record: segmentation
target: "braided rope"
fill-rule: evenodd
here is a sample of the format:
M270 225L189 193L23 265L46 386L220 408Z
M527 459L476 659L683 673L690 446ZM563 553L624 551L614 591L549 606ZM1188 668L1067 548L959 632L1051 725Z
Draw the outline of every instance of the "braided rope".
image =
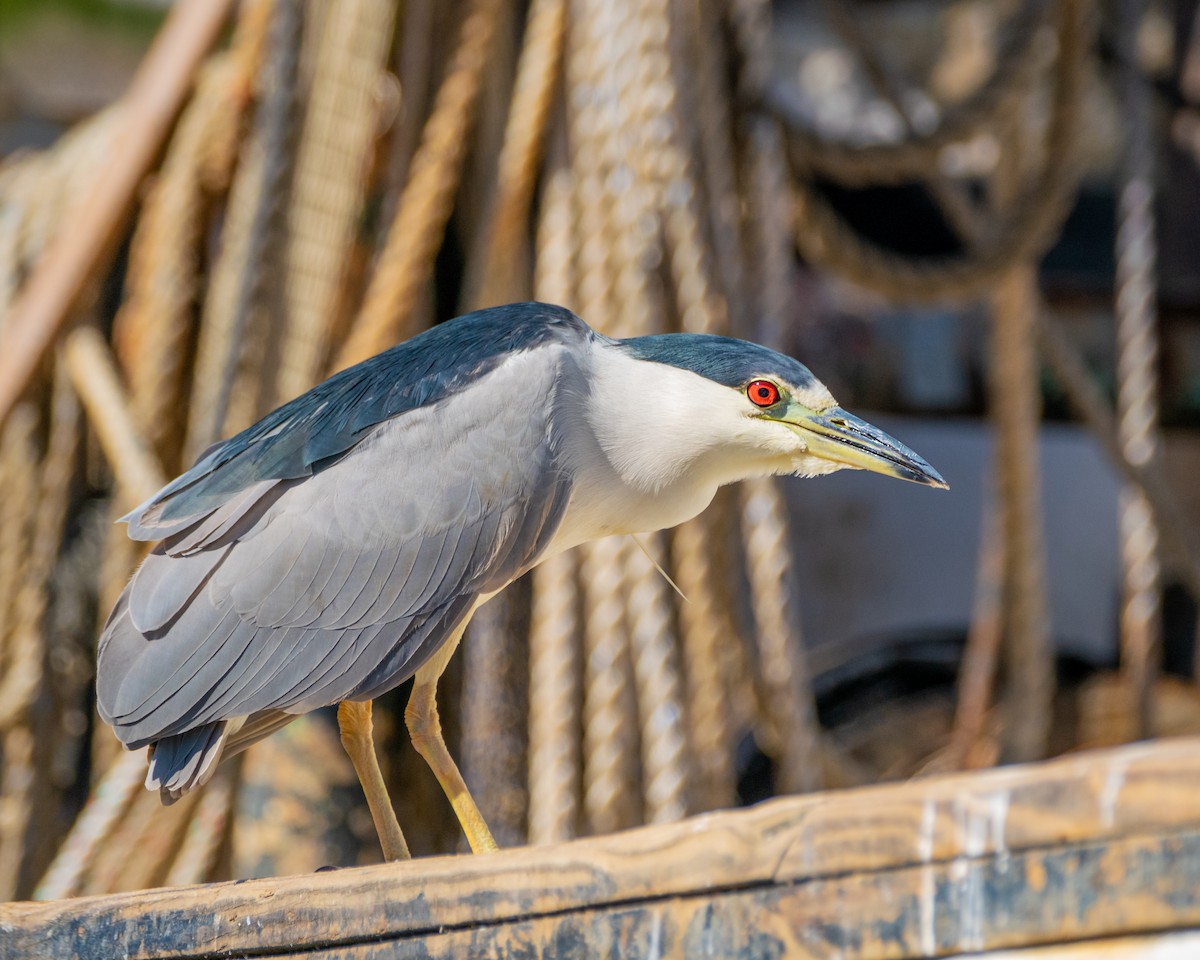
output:
M825 6L832 23L843 39L855 52L875 90L900 118L908 142L921 138L919 127L904 96L906 86L899 75L886 64L869 39L856 14L856 0L841 3L825 0ZM965 186L947 176L940 163L935 163L924 171L930 194L945 219L972 250L978 245L982 231L978 206L974 203ZM1010 96L1005 99L1007 107L996 114L992 122L1002 129L1005 120L1025 99ZM1027 78L1031 82L1035 74L1030 70Z
M716 0L689 0L684 9L687 21L680 43L688 47L682 61L694 66L695 84L678 83L680 118L695 117L697 127L696 142L698 147L703 188L707 200L708 230L721 289L732 315L731 326L739 326L745 318L746 301L744 252L741 242L741 198L739 194L733 137L737 128L733 120L726 78L729 66L725 61L728 47L721 34Z
M638 745L635 699L622 592L626 543L617 537L585 544L580 550L584 598L583 799L586 820L591 832L607 833L635 824L639 819L636 794ZM626 12L623 5L595 0L575 0L569 17L567 73L569 87L568 116L571 162L575 177L578 216L577 295L582 312L605 333L620 336L623 317L614 302L610 213L613 205L607 186L614 165L616 91L613 80L614 48Z
M632 36L636 44L633 56L623 54L612 44L610 67L620 110L614 110L615 137L620 149L608 181L612 197L609 209L615 292L623 335L647 335L665 329L663 294L655 268L664 255L657 225L661 215L660 149L667 141L676 89L669 74L668 44L671 28L666 1L649 2L618 5L626 28L614 23L612 36ZM685 730L683 688L669 586L637 544L626 544L623 590L637 698L645 820L660 823L682 817L688 810L691 759ZM646 548L662 553L658 537L647 540Z
M627 538L611 537L589 543L582 551L581 573L584 584L585 683L583 709L584 777L584 811L592 833L611 833L642 821L637 791L637 759L639 755L636 703L622 588L631 543Z
M267 158L261 125L254 123L242 143L226 206L219 253L211 270L203 305L193 370L187 437L183 459L191 463L224 430L226 416L217 421L219 396L228 388L224 375L228 351L238 344L235 327L244 274L250 267L250 242L261 201ZM255 83L261 85L265 64L256 64Z
M218 56L203 67L194 96L185 109L171 141L161 171L145 201L132 242L126 286L129 293L114 322L114 341L127 378L135 423L162 463L177 469L180 465L185 365L193 327L193 313L198 291L199 255L205 229L206 196L198 177L204 146L231 111L228 93L237 64L227 56Z
M259 188L246 240L246 254L230 321L230 338L223 346L214 406L211 411L206 444L250 425L272 406L274 373L279 369L272 354L277 340L280 271L286 234L289 195L294 153L293 140L297 130L298 78L304 20L304 0L276 0L263 82L264 87L258 120L263 156Z
M786 508L778 484L768 477L741 485L741 524L754 621L760 685L763 691L762 746L775 756L778 765L777 788L784 793L805 792L822 786L820 733L803 640L793 575L793 562ZM751 149L747 178L751 201L746 247L761 341L781 349L788 316L792 270L789 211L778 199L785 196L786 166L778 125L767 118L750 118L747 138ZM742 52L743 69L738 80L743 90L752 91L764 80L760 71L769 70L770 10L762 0L741 0L734 4L735 37Z
M761 682L764 688L767 731L775 742L762 745L777 759L776 789L782 793L800 793L819 789L822 783L821 745L814 700L807 670L793 584L793 571L786 508L777 484L767 477L742 483L743 529L751 605L756 626Z
M161 885L205 790L201 789L188 792L174 806L163 808L155 792L143 790L136 794L128 814L122 819L114 832L98 852L82 890L84 895L141 889ZM130 856L130 851L137 851L137 856Z
M229 189L248 123L250 108L256 95L258 71L265 58L275 0L242 0L238 17L226 58L230 66L226 78L227 86L223 94L226 101L226 109L213 118L207 138L200 146L198 175L206 190L213 195L223 194Z
M671 600L667 593L668 587L648 555L639 548L627 551L626 569L632 657L640 717L645 822L660 823L682 819L689 811L689 790L692 777L687 732L684 727L682 680L673 630ZM642 543L661 565L664 558L661 535L643 537Z
M712 520L706 515L677 526L673 531L672 570L681 590L689 600L678 607L689 735L693 752L694 809L706 810L724 807L733 804L735 781L733 758L734 743L729 687L731 680L726 673L722 647L741 641L731 637L718 586L716 538L712 536Z
M678 49L682 44L673 25L668 0L639 3L641 45L636 82L644 105L641 111L645 146L645 178L660 206L667 258L682 329L688 332L724 333L729 329L726 302L712 282L712 257L704 231L697 180L691 158L687 111L672 72L672 44Z
M746 728L755 708L746 660L745 639L734 626L726 580L719 575L719 565L728 550L728 497L719 495L703 515L673 530L673 573L688 601L678 606L690 735L693 747L694 808L711 810L734 803L736 778L734 766L736 731ZM682 9L686 19L676 46L685 48L679 59L691 65L696 85L676 81L676 120L686 130L688 118L694 118L707 202L709 237L724 299L731 307L730 327L739 327L748 319L745 284L747 272L741 247L741 207L731 136L733 129L721 55L723 45L712 0L693 0ZM703 311L711 297L690 295L689 270L678 269L686 258L698 267L709 256L696 253L700 240L699 213L685 212L672 229L673 261L691 312L684 308L684 327L729 334L719 308L715 314Z
M25 835L31 812L30 789L34 781L34 735L30 726L21 722L26 703L23 691L8 691L21 697L21 704L0 727L0 747L4 763L0 773L0 896L7 900L16 899L19 894L25 857ZM1 651L6 672L36 670L40 653L36 635L32 636L18 626L17 608L25 588L25 556L32 546L34 532L28 516L10 515L5 517L4 540L21 551L15 555L5 549L3 579L11 582L8 608L0 610L6 619L12 618L13 626ZM13 410L0 437L0 455L4 462L5 495L26 509L36 496L36 477L38 416L32 406L23 403Z
M524 298L528 287L518 276L528 249L526 226L542 150L542 141L558 76L565 23L565 0L540 0L529 7L524 38L498 156L490 150L477 150L476 164L497 161L496 187L479 233L473 263L481 263L464 281L464 299L478 306ZM529 745L521 739L523 716L529 701L532 664L525 661L527 632L512 635L510 608L514 605L506 590L475 615L466 635L463 696L464 774L482 808L487 809L494 836L503 846L523 842L528 831L523 818L529 806L524 775ZM492 71L509 70L507 59L496 58ZM503 628L491 607L504 604Z
M21 406L10 418L0 435L0 482L7 494L0 500L0 670L8 671L10 659L10 637L27 548L29 512L28 499L35 491L30 469L31 461L26 459L25 438L32 434L36 420L31 407Z
M339 5L336 15L329 16L319 36L307 113L298 147L289 208L284 291L288 324L282 347L276 401L286 400L313 386L327 367L331 319L335 316L364 201L364 175L373 152L380 111L377 96L381 77L388 63L397 10L394 0L352 0Z
M480 810L484 812L494 838L501 847L525 843L525 812L528 805L525 786L526 752L524 720L527 714L529 664L526 659L525 638L514 629L514 594L524 593L516 583L488 601L474 613L465 634L461 656L463 687L460 716L461 732L461 767L463 776Z
M49 602L49 584L62 542L69 501L70 487L79 437L80 410L61 363L56 366L51 392L49 436L45 453L37 470L37 489L24 491L31 499L16 502L35 505L27 548L22 560L24 578L12 605L10 651L0 675L0 729L16 722L29 723L27 713L43 690L48 643L43 622ZM56 724L39 724L38 734L48 741L56 730Z
M1130 463L1146 464L1159 459L1157 380L1158 349L1155 280L1157 255L1154 217L1152 91L1137 62L1136 37L1147 5L1141 0L1124 0L1120 6L1120 43L1123 104L1127 127L1119 195L1116 245L1117 427L1123 454ZM1121 667L1131 699L1129 704L1130 740L1153 735L1152 699L1161 657L1159 534L1150 504L1142 492L1126 486L1121 495L1119 521L1123 579L1121 615Z
M439 89L433 111L426 125L386 240L362 306L335 364L339 370L362 360L415 333L412 322L420 289L431 269L451 209L466 150L468 129L473 121L483 75L499 20L507 0L471 0L448 72Z
M1134 464L1125 457L1117 437L1116 421L1110 403L1092 376L1080 352L1060 323L1047 313L1045 303L1039 305L1037 328L1038 343L1043 357L1063 387L1072 405L1103 446L1110 461L1128 483L1137 487L1151 504L1160 534L1169 547L1183 562L1180 572L1186 579L1189 589L1200 596L1200 541L1181 506L1177 496L1165 479L1160 461Z
M576 579L579 551L571 551L546 560L533 571L530 633L529 796L528 831L531 844L546 844L572 838L577 831L581 774L581 718L582 666L579 617L580 589ZM574 244L571 173L560 165L551 170L544 189L537 241L535 296L544 301L563 304L573 302L572 256Z
M566 25L566 0L532 0L527 15L524 44L520 54L502 149L499 156L494 204L491 214L478 294L468 297L477 306L515 301L523 296L517 277L517 254L522 246L543 149L543 142L560 76Z
M529 797L528 822L529 843L547 844L572 838L576 832L579 812L580 756L580 725L581 661L579 645L579 593L576 581L577 552L572 551L547 560L534 571L530 631Z
M32 729L25 725L17 725L6 730L0 740L5 765L0 770L0 895L6 900L18 899L23 885L23 876L26 859L24 845L25 833L32 813L31 788L36 779L35 740Z

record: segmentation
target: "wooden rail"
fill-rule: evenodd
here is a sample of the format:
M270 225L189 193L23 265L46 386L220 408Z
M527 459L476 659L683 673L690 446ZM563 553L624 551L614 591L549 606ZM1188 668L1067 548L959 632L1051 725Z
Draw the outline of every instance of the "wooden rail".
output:
M237 956L354 959L488 956L734 957L911 958L1015 950L1020 958L1139 957L1200 957L1200 739L1179 739L1075 756L1035 765L769 802L747 810L710 814L679 823L554 846L317 873L305 876L167 889L77 900L0 904L0 958L208 958Z

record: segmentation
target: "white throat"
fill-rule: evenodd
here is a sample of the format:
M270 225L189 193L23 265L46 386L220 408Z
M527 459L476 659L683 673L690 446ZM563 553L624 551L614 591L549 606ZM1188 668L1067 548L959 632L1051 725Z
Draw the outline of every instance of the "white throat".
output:
M568 460L578 468L574 480L578 489L554 543L556 551L599 536L653 531L673 526L692 518L706 508L719 486L751 476L793 471L798 442L790 429L750 417L742 393L706 379L690 371L632 357L626 351L601 341L592 348L586 388L580 385L577 422L563 432L573 449Z

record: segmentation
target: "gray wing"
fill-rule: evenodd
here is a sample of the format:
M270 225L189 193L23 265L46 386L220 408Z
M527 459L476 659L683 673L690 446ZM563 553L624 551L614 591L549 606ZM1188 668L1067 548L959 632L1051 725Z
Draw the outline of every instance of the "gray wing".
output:
M511 355L469 388L375 425L339 460L303 479L260 479L230 494L157 546L132 579L101 635L97 682L99 710L128 746L135 747L219 721L271 710L298 713L347 699L372 697L410 677L469 613L480 596L496 591L536 562L563 517L570 489L556 469L553 409L569 360L560 344ZM154 499L143 510L162 508Z

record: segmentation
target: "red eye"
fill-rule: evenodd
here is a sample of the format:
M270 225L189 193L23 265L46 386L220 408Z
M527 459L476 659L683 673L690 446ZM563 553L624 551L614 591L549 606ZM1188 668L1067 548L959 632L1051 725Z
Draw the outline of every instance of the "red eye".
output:
M779 399L779 390L774 383L764 380L754 380L749 383L746 389L748 398L756 405L762 407L768 407L774 405Z

